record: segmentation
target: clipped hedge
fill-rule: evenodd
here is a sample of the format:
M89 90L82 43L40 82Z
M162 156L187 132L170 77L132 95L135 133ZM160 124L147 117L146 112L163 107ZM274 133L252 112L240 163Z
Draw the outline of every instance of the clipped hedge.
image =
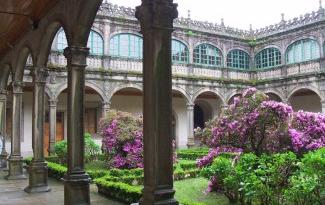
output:
M121 182L115 182L107 181L103 178L100 178L95 180L95 182L98 187L98 192L110 198L126 203L134 203L139 201L142 196L142 187L140 186L136 186ZM184 200L185 201L180 201L180 205L206 205L203 203L201 203Z
M96 184L98 188L98 192L105 195L105 196L118 200L122 202L131 203L138 202L140 199L142 195L140 186L136 186L130 185L126 183L121 182L117 182L107 181L107 180L103 178L99 178L94 181Z
M201 158L207 155L209 151L209 148L201 147L199 148L195 148L180 150L177 151L177 157L178 159L189 160L195 160L199 158Z

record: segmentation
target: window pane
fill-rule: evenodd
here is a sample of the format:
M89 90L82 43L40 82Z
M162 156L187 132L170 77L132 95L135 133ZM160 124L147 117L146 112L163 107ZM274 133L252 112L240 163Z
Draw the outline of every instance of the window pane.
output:
M275 48L266 48L258 53L255 58L256 69L257 68L264 68L277 66L281 64L281 54L279 50Z
M132 34L118 34L113 37L110 41L110 55L115 56L140 59L142 58L142 50L143 42L142 38L136 35Z
M217 48L211 45L207 44L201 44L194 49L194 62L198 64L206 65L211 66L221 66L222 64L222 56L221 51Z
M249 55L245 52L241 50L233 50L229 52L227 56L227 66L233 68L248 69L249 67Z
M306 61L319 58L320 56L320 52L318 44L315 40L309 39L304 39L295 42L288 47L286 54L286 59L288 64L295 63L303 62Z

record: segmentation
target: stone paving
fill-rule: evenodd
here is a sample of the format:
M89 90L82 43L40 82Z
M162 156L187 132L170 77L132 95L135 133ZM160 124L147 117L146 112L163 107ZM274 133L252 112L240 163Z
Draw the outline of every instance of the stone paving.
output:
M28 185L28 179L24 180L5 180L4 177L8 172L0 168L0 205L64 205L64 194L63 192L64 188L63 183L55 179L49 178L49 185L52 189L51 192L43 193L38 193L30 194L26 193L23 189ZM97 193L97 188L95 185L91 185L91 205L122 205L122 203L116 202L108 199L102 196Z

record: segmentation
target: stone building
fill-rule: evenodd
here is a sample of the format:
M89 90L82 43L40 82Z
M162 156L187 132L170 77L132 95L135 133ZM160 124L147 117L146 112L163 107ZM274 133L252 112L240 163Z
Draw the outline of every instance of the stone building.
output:
M3 72L0 81L0 114L6 123L6 127L0 124L2 130L6 129L7 151L11 156L11 176L19 176L20 164L15 167L15 160L20 161L20 155L43 158L41 151L52 152L55 141L66 139L72 143L69 170L73 170L83 163L78 154L82 148L73 144L80 145L80 137L84 132L90 132L100 144L101 139L96 135L99 120L110 108L140 114L144 111L146 119L156 119L151 122L145 121L145 126L154 126L158 130L164 130L166 125L154 125L155 120L162 119L172 119L172 134L180 149L197 143L192 130L198 126L203 128L204 122L219 115L222 108L228 105L236 95L240 94L245 88L254 86L269 95L271 99L291 104L295 110L301 109L314 112L325 112L325 43L325 10L320 6L319 10L290 20L283 19L280 23L257 30L241 30L218 24L197 21L190 18L176 18L173 25L168 24L176 14L170 0L142 0L144 6L153 6L148 2L158 2L160 11L167 9L166 13L156 11L150 14L143 8L134 9L103 3L97 11L100 1L90 4L92 14L76 17L77 21L73 21L67 8L73 8L74 0L69 0L64 3L60 1L37 25L34 21L34 30L30 32L0 59ZM166 144L158 144L162 148L157 150L151 146L159 142L147 139L145 146L145 156L152 152L158 153L154 160L160 160L164 155L162 149L170 146L170 141L166 139ZM168 34L174 26L171 43L172 51L169 59L169 52L158 53L159 48L168 50ZM156 25L149 28L144 18L156 19ZM69 190L66 198L72 201L66 204L74 204L73 191ZM83 36L75 38L74 33L83 26ZM78 92L82 90L83 77L85 77L85 97ZM77 106L84 98L85 117L80 111L83 106ZM42 41L33 46L38 37L51 44L42 45ZM164 44L151 42L152 39L163 39ZM78 175L76 170L78 180L84 182L84 174ZM169 72L170 60L172 60L172 77ZM89 56L83 48L86 44L89 49ZM85 67L85 74L79 73L81 67ZM158 184L152 177L147 182ZM86 21L87 25L78 26L78 23ZM1 111L1 101L7 108ZM168 116L160 113L172 113L172 118ZM160 140L164 133L160 133L156 138ZM44 89L46 96L39 95ZM172 93L168 92L168 87L172 87ZM66 19L60 19L63 12ZM147 83L147 87L143 87L143 81ZM150 167L151 171L160 168ZM166 184L170 184L170 175L168 179ZM167 99L171 94L172 102ZM45 97L45 106L41 103ZM33 188L33 179L29 185ZM148 94L143 99L143 92ZM151 99L149 94L156 94ZM45 118L40 116L45 111ZM162 167L170 166L162 163ZM88 201L87 197L80 201ZM168 107L171 102L172 110ZM74 46L81 49L74 50ZM75 131L83 127L82 131ZM79 12L83 11L80 5ZM35 134L38 129L40 134Z
M222 107L227 105L233 97L241 93L246 87L255 86L269 95L271 99L291 104L295 110L301 109L314 112L320 112L325 109L324 76L324 45L325 23L324 10L321 6L318 11L287 21L283 19L280 23L258 30L245 31L227 27L222 22L220 25L192 20L191 18L179 18L174 23L174 31L172 35L173 111L173 135L180 149L194 144L193 128L204 126L204 122L219 115ZM139 24L136 18L134 9L103 3L93 23L88 42L90 53L87 59L86 78L85 119L85 131L93 134L99 144L102 140L96 135L99 119L110 108L142 115L142 62L143 42ZM62 51L67 45L66 35L61 27L54 38L47 66L49 72L46 81L46 98L45 139L44 150L52 150L54 142L67 138L67 80L66 59ZM22 154L26 156L32 154L32 131L31 127L32 109L32 79L31 70L33 63L29 56L24 76L25 88L23 99L22 123ZM11 117L11 108L9 99L7 109L7 117ZM7 127L8 138L10 138L11 123Z

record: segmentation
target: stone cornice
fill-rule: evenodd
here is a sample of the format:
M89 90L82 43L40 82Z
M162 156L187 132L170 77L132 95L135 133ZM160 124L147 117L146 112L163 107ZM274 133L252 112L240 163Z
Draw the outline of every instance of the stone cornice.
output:
M174 27L189 30L194 30L220 35L247 40L256 40L267 37L286 32L300 28L310 25L316 24L321 22L325 22L325 11L322 7L318 11L314 11L289 20L282 19L279 23L272 25L259 29L244 30L227 26L223 24L217 24L209 22L199 21L188 18L181 17L174 20ZM106 3L104 3L98 12L97 16L104 16L133 21L138 21L135 17L135 9Z

